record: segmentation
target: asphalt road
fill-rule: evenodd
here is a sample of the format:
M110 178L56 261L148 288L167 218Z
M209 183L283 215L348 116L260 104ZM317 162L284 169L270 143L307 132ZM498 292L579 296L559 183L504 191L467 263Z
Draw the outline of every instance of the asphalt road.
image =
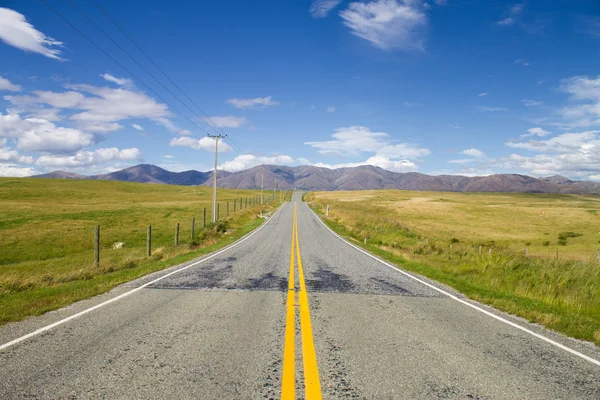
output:
M480 309L473 308L401 273L348 245L329 231L297 196L247 239L199 263L193 262L166 270L122 286L109 293L45 315L0 328L0 346L141 287L138 291L0 350L0 399L253 399L304 398L307 389L311 399L477 399L600 399L600 367L580 355L600 360L600 354L594 346L569 339L470 301ZM531 331L524 331L484 313L481 308ZM285 365L288 384L281 391ZM563 345L580 353L576 355L556 345ZM546 342L532 333L551 339L554 343ZM293 285L288 285L292 270L294 274ZM297 243L292 235L297 227Z

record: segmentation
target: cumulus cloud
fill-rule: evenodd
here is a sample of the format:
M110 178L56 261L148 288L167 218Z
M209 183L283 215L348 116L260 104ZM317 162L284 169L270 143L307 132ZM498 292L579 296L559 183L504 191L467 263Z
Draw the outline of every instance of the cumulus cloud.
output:
M322 163L312 164L315 166L332 169L343 168L348 168L366 165L376 166L388 170L396 172L413 172L418 170L418 166L414 162L407 160L392 160L384 156L373 156L362 162L332 164Z
M533 175L542 176L560 174L583 179L588 179L600 173L600 131L586 131L582 132L570 132L558 135L545 140L532 140L505 143L510 147L527 150L536 154L532 156L526 156L515 154L501 158L497 161L505 168L510 168L524 170Z
M313 0L310 9L310 13L313 18L323 18L327 16L331 10L338 6L343 0Z
M563 118L567 120L569 125L575 127L586 127L600 125L600 75L592 78L585 76L577 76L566 79L561 82L560 90L570 95L571 101L578 104L568 106L563 108L560 112Z
M299 163L307 164L309 162L304 159L294 159L293 157L286 155L258 156L251 154L243 154L237 156L232 160L223 163L219 168L224 170L233 172L242 170L264 164L287 165L295 165Z
M0 176L9 177L25 177L34 175L38 173L36 170L30 167L22 167L18 165L12 164L8 164L0 163Z
M0 113L0 138L11 138L16 140L17 148L24 151L53 152L60 153L64 153L76 151L95 143L95 138L93 134L83 132L77 129L60 127L49 121L36 118L27 118L23 119L17 114L7 114L5 115Z
M323 141L306 142L305 144L317 149L320 153L325 155L346 156L355 156L364 153L375 153L375 155L387 157L392 159L397 158L405 158L412 159L424 156L431 153L428 149L404 143L395 144L390 141L390 135L383 132L372 132L369 128L361 126L346 127L338 128L332 136L333 140Z
M142 155L139 149L135 148L129 148L120 150L117 148L103 148L90 151L79 151L75 154L66 156L58 155L41 155L34 164L41 166L55 168L78 168L101 164L111 161L125 161L142 160Z
M131 79L127 78L118 78L108 73L104 73L106 74L101 74L100 76L107 81L114 83L120 86L129 86L127 87L133 86L133 83Z
M63 43L52 38L37 30L26 20L25 16L11 9L5 8L0 8L0 40L11 46L27 52L37 53L53 59L62 60L60 56L61 52L57 47L62 47Z
M461 159L457 159L448 161L449 163L458 164L464 164L474 162L480 162L487 157L486 155L483 151L473 148L469 148L471 149L466 149L460 152L460 154L464 154L473 158Z
M202 118L202 120L211 126L217 127L230 128L239 128L248 122L245 117L238 117L229 115L231 116L213 116L209 118Z
M199 150L212 151L214 152L215 148L215 140L208 137L204 137L200 139L184 136L179 136L181 137L174 138L169 142L169 146L174 147L189 147L195 150ZM219 143L219 152L229 152L233 151L232 147L227 143L221 140Z
M12 83L7 79L4 78L0 76L0 91L8 91L17 92L21 90L21 86Z
M545 130L539 127L534 127L536 128L531 128L526 131L529 133L521 135L521 138L536 136L542 137L547 136L551 134L551 132Z
M535 107L543 105L543 102L539 101L532 100L528 99L525 99L521 100L522 104L526 107Z
M0 163L11 163L28 164L32 164L34 160L32 156L25 156L21 154L17 151L9 148L0 148Z
M424 51L424 31L427 24L427 19L422 3L411 0L376 0L369 2L353 2L349 4L347 9L341 11L340 15L344 23L351 31L355 35L368 41L376 47L385 50L398 49Z
M71 90L64 92L40 91L33 91L33 95L11 96L3 97L15 106L27 108L36 107L47 105L53 108L80 110L68 118L76 122L82 126L82 130L85 125L90 131L106 132L123 127L115 124L123 119L144 118L151 119L166 126L172 123L167 118L170 114L166 105L157 102L152 98L143 93L123 88L98 87L90 85L73 85L69 84L64 86ZM95 130L93 126L99 127Z
M227 102L235 107L240 109L257 108L262 108L270 106L275 106L281 103L272 100L272 96L266 96L268 97L247 98L249 99L232 98L227 100Z

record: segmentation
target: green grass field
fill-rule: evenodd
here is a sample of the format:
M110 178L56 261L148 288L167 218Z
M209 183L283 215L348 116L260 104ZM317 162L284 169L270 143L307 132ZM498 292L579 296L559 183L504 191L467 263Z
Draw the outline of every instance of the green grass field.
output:
M260 195L260 191L236 190L218 190L220 224L210 224L212 212L212 188L102 181L84 181L20 178L0 178L0 320L0 324L39 314L106 291L119 284L143 275L189 259L232 242L260 224L260 206L251 206L251 201ZM101 234L100 267L94 267L94 227L100 224ZM152 257L146 257L146 238L148 225L152 225ZM174 246L176 223L180 223L179 246ZM263 208L267 213L280 204L272 201ZM195 216L195 239L191 238L191 218ZM207 227L204 228L204 207L207 214ZM240 211L240 200L244 206Z
M375 253L410 270L447 284L475 299L577 338L593 341L600 345L600 264L597 257L600 246L600 198L591 196L532 194L480 193L447 193L386 190L381 191L331 192L308 193L305 198L322 215L326 206L330 205L328 224L334 229ZM362 244L367 236L367 245Z

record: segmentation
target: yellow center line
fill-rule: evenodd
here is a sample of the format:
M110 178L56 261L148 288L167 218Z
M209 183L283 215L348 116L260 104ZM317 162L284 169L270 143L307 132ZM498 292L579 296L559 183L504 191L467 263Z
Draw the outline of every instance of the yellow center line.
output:
M301 330L304 374L305 396L306 400L321 400L322 398L318 367L311 323L308 299L306 288L300 250L298 230L297 214L295 204L294 212L296 247L300 288L298 293Z
M294 352L295 318L295 294L294 269L295 265L294 258L296 251L300 287L298 292L300 321L302 344L302 354L304 374L305 400L321 400L322 396L316 354L313 337L308 300L300 251L296 203L294 209L292 229L292 238L290 258L290 276L288 284L287 309L282 380L282 400L295 400L295 356Z
M295 217L293 221L290 260L290 270L288 286L287 301L287 308L285 338L283 362L282 387L282 400L295 400L295 346L294 342L295 328L295 298L294 261L295 229Z

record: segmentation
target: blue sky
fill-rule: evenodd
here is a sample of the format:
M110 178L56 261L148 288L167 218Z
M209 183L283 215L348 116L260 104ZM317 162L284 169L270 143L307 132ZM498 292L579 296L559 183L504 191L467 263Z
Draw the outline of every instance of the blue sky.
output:
M133 1L95 0L203 111L197 110L90 0L70 0L175 95L168 92L97 29L66 0L43 0L142 81L137 80L39 1L4 0L0 9L0 175L23 176L60 169L87 174L108 172L142 162L156 164L173 171L211 169L215 143L205 135L221 129L229 135L219 156L220 167L235 172L261 163L337 167L369 164L400 172L416 171L433 174L486 175L496 173L522 173L538 176L561 174L575 179L600 180L600 5L596 0L510 1L439 0L307 1Z

